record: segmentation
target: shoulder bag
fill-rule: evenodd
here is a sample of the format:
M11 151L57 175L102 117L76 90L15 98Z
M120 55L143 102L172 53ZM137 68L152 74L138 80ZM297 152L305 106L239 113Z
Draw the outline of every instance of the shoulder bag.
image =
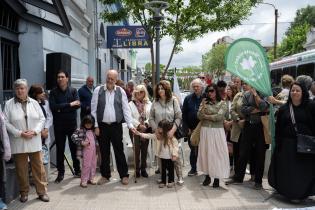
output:
M297 153L306 154L311 154L315 155L315 136L306 135L304 134L299 134L299 132L298 132L293 109L292 104L290 104L290 112L292 123L294 127L297 137Z

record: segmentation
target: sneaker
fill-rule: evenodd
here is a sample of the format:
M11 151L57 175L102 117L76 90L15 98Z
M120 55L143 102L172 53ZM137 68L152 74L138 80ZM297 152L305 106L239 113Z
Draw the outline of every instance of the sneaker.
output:
M81 182L80 185L82 188L87 188L87 183L85 183Z
M129 183L129 178L127 177L123 177L121 181L122 184L124 185L128 185Z
M254 188L254 189L259 190L263 189L262 188L262 184L260 183L255 183Z
M49 202L50 200L47 194L43 194L45 195L39 195L38 199L44 202Z
M0 210L6 210L7 208L7 206L1 199L0 197Z
M161 183L157 186L159 186L159 188L164 188L166 185L167 184Z
M238 185L244 183L241 181L237 180L234 178L231 179L225 182L226 185L235 184L233 185Z
M171 182L167 184L167 188L173 188L175 186L174 182Z
M97 180L96 182L95 178L94 178L90 180L89 179L88 184L95 185L97 184Z
M188 176L194 176L198 174L197 171L193 170L191 170L188 172Z
M57 184L61 182L64 178L64 175L62 174L58 174L57 178L55 180L56 185Z
M109 182L109 179L101 176L98 180L97 183L97 185L102 185Z
M182 185L184 184L184 181L182 177L177 180L177 184L181 186Z

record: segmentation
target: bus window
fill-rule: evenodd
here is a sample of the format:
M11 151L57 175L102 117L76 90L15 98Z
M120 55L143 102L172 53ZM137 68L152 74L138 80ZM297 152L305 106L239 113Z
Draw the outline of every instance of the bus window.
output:
M283 68L283 75L286 74L290 75L294 78L296 78L297 74L296 69L298 68L295 66L289 66L291 67L287 67Z
M297 72L297 76L302 75L307 75L313 78L314 79L315 74L314 70L315 72L315 64L313 63L310 63L306 64L298 66Z
M270 74L272 75L270 75L271 77L271 81L273 86L280 86L282 74L282 69L275 69L273 70L272 70Z

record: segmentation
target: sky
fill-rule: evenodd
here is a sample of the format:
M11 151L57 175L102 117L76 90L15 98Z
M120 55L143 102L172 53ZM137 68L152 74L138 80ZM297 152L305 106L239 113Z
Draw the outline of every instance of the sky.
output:
M202 37L190 42L185 41L182 46L184 50L178 54L174 55L170 68L180 68L188 66L200 66L202 55L209 51L211 48L213 43L223 36L229 36L234 39L245 37L254 38L252 39L260 40L263 46L273 46L274 40L274 8L270 5L260 4L251 10L251 15L238 26L230 30L218 32L210 32ZM315 0L265 0L264 2L273 4L278 10L279 15L278 20L278 35L277 42L280 43L284 36L285 32L294 18L297 10L305 7L308 5L315 5ZM173 43L171 39L165 36L160 43L160 50L161 64L166 64L170 55ZM150 62L150 53L149 49L137 49L137 65L142 68L146 63ZM269 23L267 24L259 24L261 23Z

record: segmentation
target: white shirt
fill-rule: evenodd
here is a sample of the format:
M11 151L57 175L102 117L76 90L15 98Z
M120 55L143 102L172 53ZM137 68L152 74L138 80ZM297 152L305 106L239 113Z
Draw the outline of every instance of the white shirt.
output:
M122 103L123 115L128 127L129 128L133 128L130 108L128 102L127 96L124 90L120 87L115 85L114 90L110 91L108 91L105 83L104 88L104 89L106 96L106 103L104 111L103 116L102 122L107 123L109 123L116 122L116 118L114 106L114 100L115 92L117 88L120 88L122 96ZM91 103L91 114L95 119L95 127L98 127L97 116L96 112L97 108L99 92L99 88L103 86L99 86L97 87L96 87L93 93Z
M7 128L10 140L12 154L27 153L37 152L42 150L42 146L41 137L40 133L44 126L45 118L41 108L37 101L33 99L29 98L26 107L27 116L27 120L25 120L25 115L21 103L16 102L14 97L6 102L4 112L6 123L6 128ZM37 135L30 139L25 139L21 137L21 133L27 130L33 130Z

